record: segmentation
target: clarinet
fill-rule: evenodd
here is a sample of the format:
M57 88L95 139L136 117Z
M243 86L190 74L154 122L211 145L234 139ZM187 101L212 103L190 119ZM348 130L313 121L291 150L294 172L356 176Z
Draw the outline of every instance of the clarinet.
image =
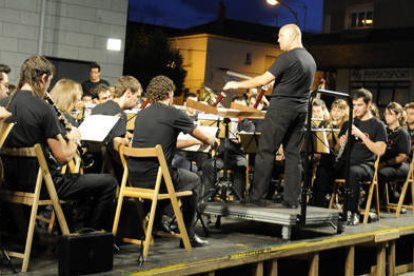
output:
M338 151L338 153L336 157L335 161L338 162L343 154L347 144L348 144L348 141L347 141L341 145ZM348 136L348 129L347 129L344 134L346 136Z
M68 132L72 130L74 128L73 127L66 118L62 112L58 108L48 92L45 92L44 97L44 98L48 104L50 104L54 109L57 115L58 119L61 124L65 129ZM76 143L77 147L77 153L83 163L85 163L84 160L84 151L79 142Z

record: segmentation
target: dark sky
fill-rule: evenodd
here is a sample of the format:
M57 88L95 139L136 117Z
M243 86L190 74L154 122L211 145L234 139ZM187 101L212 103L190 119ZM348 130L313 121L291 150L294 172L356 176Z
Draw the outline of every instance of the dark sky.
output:
M217 18L219 4L220 0L129 0L129 20L133 21L180 28L185 28L213 21ZM273 26L277 25L280 26L287 23L294 23L295 19L292 13L285 6L271 6L264 0L224 0L227 18L264 24ZM292 8L297 13L301 29L310 32L321 32L322 22L323 0L284 0L284 2Z

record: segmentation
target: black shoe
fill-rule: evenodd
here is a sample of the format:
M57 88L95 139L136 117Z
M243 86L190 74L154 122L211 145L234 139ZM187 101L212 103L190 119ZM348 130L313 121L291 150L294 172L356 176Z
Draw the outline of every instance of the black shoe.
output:
M282 207L285 208L292 209L296 209L298 208L298 204L292 204L285 201L282 202Z
M201 247L208 244L210 243L206 240L201 239L198 235L195 234L194 237L190 238L190 243L192 247ZM184 245L182 240L180 240L180 245L179 243L180 248L184 248Z

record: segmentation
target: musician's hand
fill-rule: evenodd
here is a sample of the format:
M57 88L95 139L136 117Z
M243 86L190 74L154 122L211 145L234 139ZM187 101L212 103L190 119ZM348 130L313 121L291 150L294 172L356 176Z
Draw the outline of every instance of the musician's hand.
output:
M365 135L359 128L354 125L352 125L352 135L362 140L365 136Z
M276 154L276 159L275 157L276 161L281 161L285 160L285 158L284 154Z
M212 150L216 150L218 148L219 144L219 140L215 137L210 137L209 142L210 147L211 145Z
M230 81L226 83L222 90L226 91L227 90L234 90L239 88L238 86L238 82L234 81Z
M81 139L81 135L79 130L77 129L79 128L74 127L66 134L68 135L66 135L69 140L71 140L75 141L75 143Z
M12 114L3 107L0 107L0 120L2 120L11 116Z

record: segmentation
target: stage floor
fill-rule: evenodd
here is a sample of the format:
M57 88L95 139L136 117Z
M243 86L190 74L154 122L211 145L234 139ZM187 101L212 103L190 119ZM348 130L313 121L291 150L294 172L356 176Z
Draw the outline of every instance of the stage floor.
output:
M137 262L139 250L139 246L127 245L120 245L120 252L114 256L114 267L112 271L98 275L123 275L134 273L149 275L159 273L171 276L173 270L173 275L182 275L206 267L210 267L214 270L220 263L240 259L246 256L257 256L271 252L287 252L291 250L300 250L323 240L335 242L347 239L351 240L354 236L360 238L376 231L387 229L408 229L413 227L414 218L411 213L402 215L399 219L395 219L393 214L382 213L380 221L364 225L343 228L343 234L331 235L332 230L330 226L314 228L306 227L297 234L296 240L288 241L281 239L281 227L273 224L230 218L223 218L219 230L212 225L210 227L209 245L201 248L194 248L192 252L188 252L178 247L179 241L175 239L162 238L156 239L154 245L150 248L149 255L143 266L139 267ZM38 252L34 250L27 275L58 275L57 258L52 247L44 252ZM2 263L0 270L0 275L11 275L10 270ZM197 231L202 234L201 226L197 225ZM239 267L234 271L242 271L243 267ZM289 262L285 265L289 270ZM230 275L228 271L222 275ZM278 269L284 269L282 264ZM248 275L250 272L238 275Z

